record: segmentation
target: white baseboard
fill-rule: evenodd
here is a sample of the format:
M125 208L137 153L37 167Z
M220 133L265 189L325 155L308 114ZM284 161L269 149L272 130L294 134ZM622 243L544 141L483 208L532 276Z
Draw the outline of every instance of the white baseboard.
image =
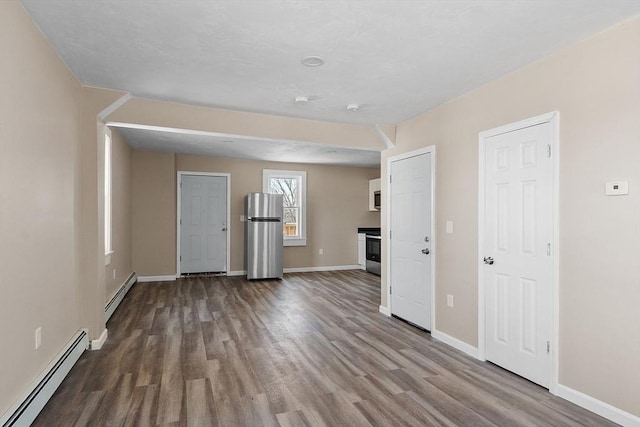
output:
M583 393L566 386L558 384L558 396L586 409L623 426L628 427L640 427L640 417L631 414Z
M227 272L227 276L242 276L246 275L246 271L244 270L240 270L242 271L229 271Z
M30 426L46 404L72 368L89 345L89 340L86 328L78 331L37 378L23 395L0 418L0 426Z
M99 338L91 341L90 349L93 350L100 350L101 348L105 342L108 336L108 330L105 328Z
M463 352L477 359L479 358L479 354L477 348L465 342L451 336L447 334L434 329L431 330L431 336L449 345L454 348Z
M557 391L558 396L588 410L623 426L628 427L640 427L640 417L633 415L581 392L572 389L564 385L558 384ZM478 349L460 340L442 332L433 329L431 332L432 337L437 339L477 359L479 355ZM380 310L382 313L382 305Z
M330 266L310 267L306 267L284 268L282 272L286 273L314 272L329 271L352 270L359 270L364 269L359 265L343 265L341 266ZM227 272L227 276L241 276L246 275L246 270L241 270L239 271L231 271Z
M137 281L140 282L148 282L167 281L175 281L176 279L176 275L161 275L159 276L138 276Z
M557 391L557 395L562 398L625 427L640 427L640 417L634 415L599 400L588 395L558 383ZM478 357L478 349L460 340L442 332L433 329L431 332L432 337L437 339L477 359ZM383 307L380 305L380 311L383 312Z
M358 265L343 265L339 266L329 266L311 267L283 268L284 273L312 272L332 271L351 270L360 270L362 266Z
M379 312L387 316L391 316L391 313L389 308L385 306L380 305L379 308Z

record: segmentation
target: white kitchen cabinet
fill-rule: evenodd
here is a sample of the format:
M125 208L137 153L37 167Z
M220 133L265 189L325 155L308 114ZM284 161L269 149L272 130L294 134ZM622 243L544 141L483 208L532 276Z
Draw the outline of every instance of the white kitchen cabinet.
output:
M382 179L379 178L375 179L369 180L369 211L374 211L378 212L381 210L377 209L376 209L374 201L375 198L374 193L381 190L381 180Z
M365 269L366 265L366 234L364 233L358 233L357 235L358 259L358 264L362 267L360 268Z

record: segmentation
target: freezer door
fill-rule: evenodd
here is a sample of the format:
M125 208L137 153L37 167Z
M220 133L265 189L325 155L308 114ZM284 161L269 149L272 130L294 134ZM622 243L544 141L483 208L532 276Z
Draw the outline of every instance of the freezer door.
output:
M259 193L248 193L246 200L246 214L248 218L252 218L256 217L263 218L282 218L283 212L283 200L282 195L277 194Z
M283 274L283 258L282 254L283 246L283 240L282 223L279 221L247 221L246 246L246 251L247 279L278 278L282 278Z

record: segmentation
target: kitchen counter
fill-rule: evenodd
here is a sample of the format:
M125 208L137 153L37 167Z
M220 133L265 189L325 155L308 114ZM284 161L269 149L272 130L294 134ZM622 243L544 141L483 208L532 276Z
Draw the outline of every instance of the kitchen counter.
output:
M359 234L380 235L381 231L380 227L358 227L357 232Z

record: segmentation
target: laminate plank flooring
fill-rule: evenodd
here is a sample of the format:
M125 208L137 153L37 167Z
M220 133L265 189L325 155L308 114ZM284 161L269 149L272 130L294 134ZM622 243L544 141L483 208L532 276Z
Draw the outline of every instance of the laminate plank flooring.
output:
M613 423L552 395L548 391L498 367L474 359L430 337L428 333L379 313L380 278L357 270L336 272L287 274L283 280L248 281L240 277L193 277L170 282L136 283L108 323L109 337L101 350L85 352L33 425L37 426L461 426L607 426Z

